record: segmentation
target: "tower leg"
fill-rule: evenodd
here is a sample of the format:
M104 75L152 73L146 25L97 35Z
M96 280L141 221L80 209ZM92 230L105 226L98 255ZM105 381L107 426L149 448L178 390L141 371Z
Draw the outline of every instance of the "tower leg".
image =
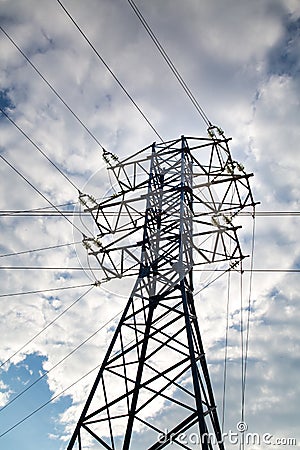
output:
M180 438L197 426L202 450L212 449L209 436L215 435L214 441L220 441L221 433L194 306L192 293L186 276L179 285L159 296L145 298L139 295L146 281L142 278L138 279L135 289L125 308L124 312L119 323L69 444L68 450L84 448L89 442L95 444L97 448L116 450L134 450L140 448L160 449L176 443L180 446ZM223 450L222 441L214 447ZM141 435L145 446L139 447ZM193 448L187 445L183 448Z

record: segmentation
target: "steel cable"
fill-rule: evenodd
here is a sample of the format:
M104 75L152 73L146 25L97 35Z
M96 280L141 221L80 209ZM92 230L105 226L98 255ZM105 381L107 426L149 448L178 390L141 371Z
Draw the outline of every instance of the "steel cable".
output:
M124 92L131 102L142 116L147 123L151 128L159 139L163 142L163 138L161 136L141 109L131 95L112 70L109 66L96 48L69 12L60 0L56 0L57 2L74 25L81 35L91 48L98 58L102 63L122 90Z

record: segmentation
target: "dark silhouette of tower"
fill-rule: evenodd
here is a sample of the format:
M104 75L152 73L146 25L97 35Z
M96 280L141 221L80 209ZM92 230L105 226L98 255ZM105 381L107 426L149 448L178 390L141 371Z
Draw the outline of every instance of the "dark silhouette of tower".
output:
M225 134L217 127L210 127L208 138L185 137L151 146L121 161L114 155L105 151L104 158L119 187L116 192L98 203L90 196L82 195L81 200L93 216L99 230L97 237L85 239L85 244L98 261L107 280L129 276L136 280L119 323L116 328L100 369L68 446L68 450L88 448L119 450L161 449L172 445L172 449L183 448L195 448L188 438L192 433L199 438L198 448L205 450L224 447L211 383L194 302L194 266L227 271L234 269L243 258L234 218L243 208L254 205L249 183L250 174L246 174L242 165L232 160Z

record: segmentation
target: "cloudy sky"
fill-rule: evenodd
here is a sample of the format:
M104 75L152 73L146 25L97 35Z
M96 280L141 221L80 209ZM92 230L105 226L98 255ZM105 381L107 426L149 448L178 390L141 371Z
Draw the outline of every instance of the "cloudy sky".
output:
M64 449L95 375L92 371L101 361L110 336L109 330L126 302L118 287L107 290L93 286L98 271L90 271L80 241L82 232L92 226L71 213L78 210L78 189L102 196L109 185L101 155L101 145L121 158L160 139L175 139L181 135L206 136L206 125L173 76L126 0L67 0L63 3L98 52L94 52L58 2L53 0L0 0L0 106L13 122L0 115L0 203L0 283L1 287L0 330L1 334L0 357L0 447L9 450ZM300 446L299 421L299 272L300 268L299 215L300 184L299 180L300 4L298 0L136 0L137 4L210 120L223 128L232 139L231 147L233 158L243 163L247 171L255 174L252 183L255 200L260 201L255 222L255 248L251 300L249 353L247 369L245 416L249 432L273 434L274 439L295 438ZM200 323L220 413L222 417L224 356L228 279L219 279L197 297ZM224 431L234 430L241 417L240 276L232 275L228 322L228 356ZM252 218L240 217L244 230L241 236L244 253L251 253ZM243 277L244 318L249 297L250 279L246 269ZM104 60L139 108L135 106L104 65ZM51 204L67 212L62 218ZM250 258L243 267L250 269ZM256 449L271 447L263 444Z

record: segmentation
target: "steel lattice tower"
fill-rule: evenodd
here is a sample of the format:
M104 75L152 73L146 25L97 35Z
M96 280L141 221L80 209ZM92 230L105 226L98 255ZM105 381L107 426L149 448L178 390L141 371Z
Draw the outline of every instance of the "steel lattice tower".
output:
M250 174L246 174L242 165L232 160L227 139L219 128L211 127L208 138L182 137L176 140L152 145L121 161L109 152L104 152L104 157L118 184L118 191L98 203L90 196L81 194L81 200L93 216L99 232L95 238L86 238L85 244L97 259L104 273L104 281L129 276L137 278L109 346L67 449L102 449L121 450L161 449L166 447L190 449L194 446L182 437L194 431L202 439L198 449L224 449L217 412L194 303L193 267L197 264L201 267L232 269L243 259L234 218L243 208L254 205L249 183Z

